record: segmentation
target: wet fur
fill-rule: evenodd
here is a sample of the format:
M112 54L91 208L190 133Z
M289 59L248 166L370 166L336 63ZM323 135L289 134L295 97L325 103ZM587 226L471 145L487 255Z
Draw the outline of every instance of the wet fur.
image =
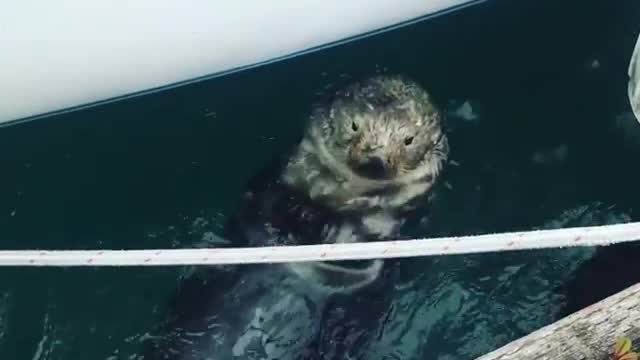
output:
M240 207L230 219L225 231L233 246L263 246L372 241L397 237L409 213L419 207L428 206L432 189L448 156L448 142L441 128L441 116L427 92L411 81L398 77L375 77L338 92L332 102L315 106L302 140L289 156L269 167L251 181ZM304 263L276 265L219 267L203 269L185 280L172 302L172 316L165 325L166 336L156 343L145 359L205 359L207 353L217 360L237 357L238 343L249 336L254 341L262 341L262 351L280 351L274 342L290 350L287 354L266 354L264 359L313 359L323 347L322 315L331 298L337 295L343 304L353 293L372 286L386 271L381 260L370 261L329 263ZM384 159L389 176L382 179L372 179L358 174L353 167L373 153ZM347 315L360 318L354 323L365 324L372 321L364 312L353 309ZM267 319L258 313L266 309L282 309ZM212 339L220 336L234 340L234 345L224 341L217 344ZM261 332L255 333L256 324L264 325ZM406 144L408 136L413 138L411 144Z
M448 142L442 131L440 111L436 109L429 95L415 83L398 77L378 77L339 92L331 105L314 109L307 132L298 149L289 162L283 177L284 182L308 193L312 199L317 199L339 210L353 210L365 212L409 210L415 206L414 200L425 195L432 187L448 156ZM392 166L394 173L391 179L376 180L365 178L353 171L348 164L360 161L366 149L381 152ZM413 144L407 147L403 142L408 137L414 137ZM353 122L357 124L358 131L351 130Z

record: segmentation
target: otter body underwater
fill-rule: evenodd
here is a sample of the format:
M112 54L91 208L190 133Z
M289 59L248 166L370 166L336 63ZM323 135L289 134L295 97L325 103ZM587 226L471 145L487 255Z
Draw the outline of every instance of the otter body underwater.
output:
M418 208L428 207L449 151L447 138L442 129L441 113L425 90L410 80L395 76L378 76L352 85L337 92L331 100L314 108L301 141L290 154L251 180L242 202L227 224L225 234L234 246L265 246L374 241L399 237L404 226ZM338 356L323 343L326 333L323 316L334 297L345 299L385 287L384 275L389 273L381 260L359 262L276 264L201 268L181 283L179 291L172 300L169 318L163 326L162 334L147 349L144 359L311 359ZM347 314L359 326L365 327L373 321L371 314L359 305ZM370 306L384 306L384 300L371 298Z

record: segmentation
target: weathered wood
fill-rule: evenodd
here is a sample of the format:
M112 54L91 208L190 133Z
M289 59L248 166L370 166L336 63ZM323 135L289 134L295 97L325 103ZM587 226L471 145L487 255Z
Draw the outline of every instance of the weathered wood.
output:
M599 360L609 359L618 336L627 336L637 344L640 337L640 283L612 296L532 333L479 358L477 360Z

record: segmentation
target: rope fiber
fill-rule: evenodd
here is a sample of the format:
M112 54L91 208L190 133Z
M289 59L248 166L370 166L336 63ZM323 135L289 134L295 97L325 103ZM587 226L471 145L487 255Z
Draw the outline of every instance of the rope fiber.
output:
M623 224L503 233L455 237L360 243L240 248L159 249L137 250L42 250L0 251L0 266L58 266L62 267L81 266L165 266L282 263L397 258L463 254L587 246L605 246L610 244L634 241L640 239L640 221Z

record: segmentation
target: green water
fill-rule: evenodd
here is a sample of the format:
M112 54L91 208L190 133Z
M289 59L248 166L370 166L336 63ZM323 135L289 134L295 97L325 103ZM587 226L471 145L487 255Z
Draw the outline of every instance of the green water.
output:
M156 94L6 128L0 130L0 238L4 249L48 248L59 249L185 247L220 232L224 217L236 206L245 181L263 165L296 140L308 107L327 87L381 71L405 73L431 89L441 103L472 98L482 115L478 123L453 122L451 137L453 156L461 165L451 172L449 203L440 210L442 233L468 233L562 226L571 223L604 223L634 218L633 205L640 202L634 189L640 174L630 164L639 150L611 125L626 105L626 66L639 26L640 10L635 1L495 1L454 15L305 57ZM553 320L553 312L563 301L554 289L590 252L557 250L524 254L465 256L407 261L408 279L396 295L396 310L384 335L371 351L390 354L389 359L469 359ZM146 333L158 321L183 268L81 269L0 269L0 354L6 359L135 359ZM588 208L583 216L566 215L561 211L601 201L601 208ZM555 164L551 153L564 147L568 154ZM601 63L597 71L589 70L594 57ZM542 166L531 160L542 153Z

